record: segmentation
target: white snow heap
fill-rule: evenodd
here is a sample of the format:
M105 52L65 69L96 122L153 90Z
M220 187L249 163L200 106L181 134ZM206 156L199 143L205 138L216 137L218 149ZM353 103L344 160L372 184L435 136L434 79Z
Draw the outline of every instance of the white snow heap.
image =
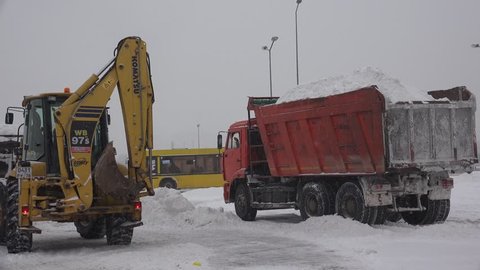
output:
M12 125L8 125L0 124L0 141L4 141L9 139L1 136L2 135L17 135L17 130L18 126Z
M147 224L154 224L176 228L185 227L200 227L212 224L233 224L238 222L238 218L232 213L224 213L223 208L195 207L189 200L184 197L180 191L166 188L157 188L155 196L151 197L147 197L143 199L143 206L144 210L143 221Z
M370 67L366 67L354 71L352 74L336 76L322 79L318 81L303 85L298 86L290 90L277 101L277 104L298 100L309 99L344 93L373 85L377 86L380 92L384 95L387 102L395 103L402 101L424 101L433 99L426 93L414 89L408 88L401 84L398 79L390 77L378 69Z

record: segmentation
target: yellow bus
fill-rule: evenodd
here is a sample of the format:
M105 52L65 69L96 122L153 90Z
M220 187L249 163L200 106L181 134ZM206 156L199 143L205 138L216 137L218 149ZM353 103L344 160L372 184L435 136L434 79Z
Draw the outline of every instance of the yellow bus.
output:
M153 150L152 157L152 169L153 183L154 187L164 187L178 189L214 187L223 187L223 177L220 166L220 151L216 148L197 148L195 149L175 149Z

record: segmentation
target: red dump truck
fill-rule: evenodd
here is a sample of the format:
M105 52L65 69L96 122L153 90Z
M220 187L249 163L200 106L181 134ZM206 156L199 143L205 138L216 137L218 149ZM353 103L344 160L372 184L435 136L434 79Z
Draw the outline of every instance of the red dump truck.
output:
M233 123L229 128L222 162L224 181L224 198L226 203L234 202L236 213L242 220L254 221L258 210L290 208L299 209L303 218L333 214L339 215L370 224L382 224L390 216L401 216L409 224L431 224L445 221L449 213L451 192L453 181L449 174L471 172L478 161L475 130L475 97L464 87L427 92L434 98L430 101L386 102L384 95L374 85L342 94L276 104L277 98L262 98L250 97L248 101L248 120ZM217 137L218 147L223 147L222 134Z

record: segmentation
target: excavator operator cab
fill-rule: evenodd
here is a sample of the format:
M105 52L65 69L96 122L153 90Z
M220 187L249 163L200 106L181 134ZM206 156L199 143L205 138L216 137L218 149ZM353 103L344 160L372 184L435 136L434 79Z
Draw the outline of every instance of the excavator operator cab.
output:
M70 93L57 93L53 94L44 94L37 96L31 96L25 97L22 105L24 106L24 123L22 152L21 161L34 161L46 163L46 174L54 176L59 176L60 172L55 129L55 112L70 95ZM95 164L102 152L108 142L107 121L107 114L105 110L100 119L100 123L96 130L92 147L92 164ZM7 124L13 124L13 113L8 112L5 118Z

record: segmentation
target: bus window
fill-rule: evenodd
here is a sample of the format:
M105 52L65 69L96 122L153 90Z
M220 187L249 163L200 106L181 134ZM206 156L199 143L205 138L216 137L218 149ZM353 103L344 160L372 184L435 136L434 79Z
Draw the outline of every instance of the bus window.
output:
M223 177L220 166L220 153L223 151L216 148L200 148L196 149L178 149L154 150L153 154L156 158L156 164L152 162L152 171L157 173L154 178L154 187L159 186L165 178L170 181L175 181L178 189L188 188L211 187L219 187L223 186Z

